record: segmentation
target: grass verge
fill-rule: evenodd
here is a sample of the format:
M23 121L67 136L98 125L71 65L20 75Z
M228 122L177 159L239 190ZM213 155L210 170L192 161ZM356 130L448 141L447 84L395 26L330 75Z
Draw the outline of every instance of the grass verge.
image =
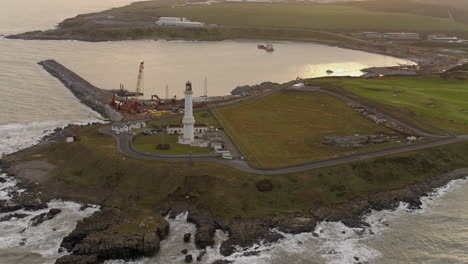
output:
M338 136L369 135L380 132L390 132L386 128L376 125L351 109L346 103L334 97L318 92L312 93L290 92L282 92L259 100L213 110L220 119L224 128L239 146L242 152L253 166L268 168L283 167L315 160L323 159L354 152L367 151L385 147L389 144L350 147L328 146L323 145L326 136Z

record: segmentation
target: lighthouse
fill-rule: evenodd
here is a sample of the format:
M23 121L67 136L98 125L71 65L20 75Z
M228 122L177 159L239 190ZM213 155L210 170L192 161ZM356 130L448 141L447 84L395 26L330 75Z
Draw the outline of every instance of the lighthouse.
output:
M185 93L185 103L184 116L182 121L183 127L183 134L182 139L178 141L183 144L192 144L194 141L194 128L195 120L193 116L193 102L192 98L193 94L192 90L192 86L191 82L187 81L185 89L184 95Z

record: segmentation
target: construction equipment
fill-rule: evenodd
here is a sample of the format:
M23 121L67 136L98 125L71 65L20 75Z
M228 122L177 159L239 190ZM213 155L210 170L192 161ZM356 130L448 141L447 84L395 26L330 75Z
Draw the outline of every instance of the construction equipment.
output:
M164 100L163 100L157 95L152 95L151 97L151 101L155 101L159 104L163 104L165 103Z
M143 82L144 66L144 62L141 62L140 65L137 82L136 89L135 99L138 100L141 94L142 95L143 95L143 91L142 91L144 87L143 86Z

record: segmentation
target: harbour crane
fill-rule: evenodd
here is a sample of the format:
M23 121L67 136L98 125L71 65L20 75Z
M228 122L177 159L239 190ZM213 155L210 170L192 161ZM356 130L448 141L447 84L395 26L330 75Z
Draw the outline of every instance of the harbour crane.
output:
M135 98L138 100L141 95L143 95L142 91L143 87L143 82L144 66L144 62L141 62L140 64L138 76L136 88L136 91Z

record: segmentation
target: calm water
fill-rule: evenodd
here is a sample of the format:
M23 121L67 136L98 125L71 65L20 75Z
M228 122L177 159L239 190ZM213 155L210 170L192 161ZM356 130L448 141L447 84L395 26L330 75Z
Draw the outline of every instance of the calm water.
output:
M169 85L170 96L181 95L185 80L192 80L197 95L201 94L204 78L208 78L208 95L225 95L238 85L255 84L265 81L285 82L300 77L324 76L327 69L333 69L337 75L359 75L361 68L372 66L393 65L407 62L395 58L336 48L309 44L289 43L275 43L276 52L270 54L256 49L256 42L191 42L133 41L90 43L71 41L31 41L0 39L0 155L34 144L40 137L56 127L72 123L83 123L99 120L100 116L79 103L69 91L36 64L40 60L53 58L75 71L97 86L107 89L115 89L123 82L129 90L134 89L139 62L145 60L145 93L165 96L165 85ZM466 227L468 212L467 199L468 185L459 182L459 186L439 199L429 202L425 210L418 213L407 213L404 209L391 213L375 213L369 217L377 236L358 236L338 223L321 223L317 229L324 229L322 238L316 239L309 235L288 236L284 241L272 247L266 247L260 256L235 258L237 263L353 263L355 255L370 263L468 263L468 232ZM57 0L0 0L0 35L4 35L53 27L64 18L126 4L133 0L77 0L73 1ZM20 249L15 246L21 237L18 231L24 225L24 221L12 221L2 225L0 232L0 263L53 263L60 240L83 214L76 212L77 204L58 204L71 213L52 223L60 232L54 233L42 228L29 230L27 234L31 238L26 247ZM193 230L193 226L185 224L183 218L173 221L172 237L164 242L162 252L156 258L141 260L140 263L181 263L181 245L179 238L184 231ZM214 249L207 253L206 259L213 260L219 257ZM218 243L227 237L223 233L217 232ZM391 227L380 224L386 218ZM350 235L343 236L341 230ZM328 254L333 249L336 254ZM45 244L44 237L50 242Z

